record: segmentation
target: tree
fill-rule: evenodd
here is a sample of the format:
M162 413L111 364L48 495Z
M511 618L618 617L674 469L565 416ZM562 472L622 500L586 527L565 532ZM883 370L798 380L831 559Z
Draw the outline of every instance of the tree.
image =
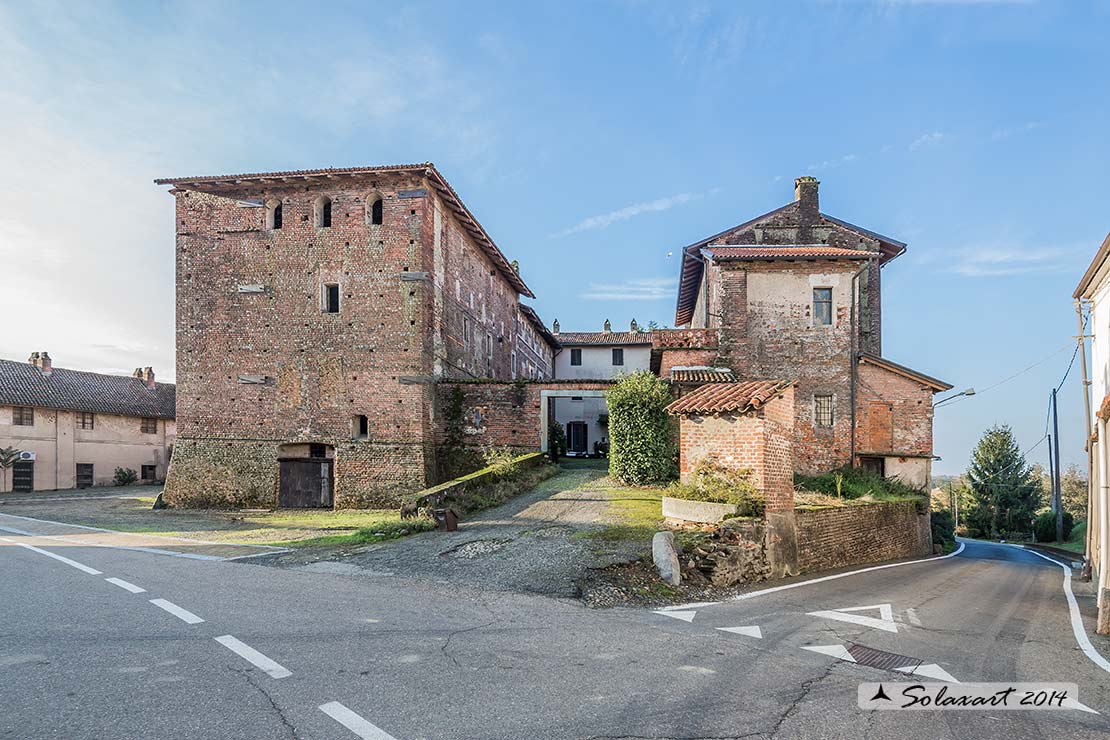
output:
M672 400L669 386L649 371L641 371L622 377L606 394L609 416L610 446L610 473L620 481L635 485L640 485L671 479L677 476L677 453L672 434L672 421L665 409Z
M0 477L0 491L5 490L7 481L7 470L13 466L19 459L20 451L12 446L5 448L0 448L0 473L2 473L2 477Z
M973 452L967 475L974 497L974 506L968 517L969 527L980 534L997 537L1016 532L1029 532L1043 492L1041 482L1026 462L1009 426L999 425L986 430Z
M1075 521L1085 521L1087 517L1088 489L1088 481L1076 464L1072 463L1063 468L1061 479L1061 493L1063 510L1071 515Z

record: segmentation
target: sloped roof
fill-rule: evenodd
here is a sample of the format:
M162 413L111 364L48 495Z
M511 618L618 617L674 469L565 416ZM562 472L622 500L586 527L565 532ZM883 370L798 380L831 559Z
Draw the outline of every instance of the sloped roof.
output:
M778 380L754 380L731 383L709 383L671 403L666 409L672 415L694 414L739 413L758 409L790 387L794 383Z
M874 258L877 254L871 251L840 248L823 245L755 246L718 246L710 245L704 249L710 253L715 261L778 260L821 259L843 259L862 260Z
M374 174L402 172L426 178L447 205L459 219L463 226L509 282L521 294L534 299L534 294L478 221L461 200L453 188L431 162L426 163L282 171L210 176L197 176L154 179L155 184L172 186L179 189L217 194L226 194L232 191L242 191L247 184L281 186L291 181L314 182L341 182L343 178L356 178Z
M671 381L678 383L712 383L737 382L737 377L729 368L704 366L692 367L680 367L671 368Z
M698 241L683 248L675 320L676 327L690 323L696 302L703 269L703 260L699 251L733 232L747 228L797 206L797 200L784 205ZM880 264L884 264L905 252L907 245L903 242L823 213L818 214L820 219L869 238L877 240L880 244Z
M569 346L586 345L595 346L622 345L652 345L652 332L628 332L561 332L555 337L561 346Z
M157 383L152 390L143 381L133 377L102 374L55 367L48 377L36 366L26 362L0 360L0 405L25 406L122 415L171 419L175 417L175 384Z
M946 391L952 389L952 385L930 376L924 374L907 367L870 353L860 353L859 362L873 365L910 379L914 380L934 389L934 392Z
M1073 299L1085 298L1089 299L1093 297L1092 286L1097 288L1096 277L1101 277L1100 273L1105 273L1104 267L1107 263L1107 259L1110 255L1110 235L1109 233L1098 249L1094 258L1085 272L1073 294Z

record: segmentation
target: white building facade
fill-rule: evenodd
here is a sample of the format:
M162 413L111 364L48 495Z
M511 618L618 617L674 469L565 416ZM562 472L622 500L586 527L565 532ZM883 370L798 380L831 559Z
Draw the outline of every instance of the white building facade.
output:
M1091 423L1085 434L1088 444L1089 466L1088 512L1086 556L1091 568L1091 577L1097 581L1098 609L1097 632L1110 635L1110 431L1110 305L1110 234L1104 241L1073 295L1081 315L1088 313L1087 333L1090 337L1091 359L1090 396L1084 399L1088 405L1087 417Z

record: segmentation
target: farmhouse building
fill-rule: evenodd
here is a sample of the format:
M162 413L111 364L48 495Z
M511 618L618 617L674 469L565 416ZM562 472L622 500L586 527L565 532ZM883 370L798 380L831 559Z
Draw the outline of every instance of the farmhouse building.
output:
M156 382L152 368L137 368L131 377L56 368L48 352L33 352L27 362L0 360L0 448L13 448L21 454L11 469L0 474L0 492L67 489L112 484L116 467L134 470L141 481L154 482L164 479L175 439L175 385Z
M177 347L180 438L164 496L173 504L363 506L395 503L400 492L419 489L437 480L436 439L442 420L434 398L436 380L550 378L554 346L533 313L520 304L520 298L534 296L517 271L432 163L408 165L163 179L176 199Z

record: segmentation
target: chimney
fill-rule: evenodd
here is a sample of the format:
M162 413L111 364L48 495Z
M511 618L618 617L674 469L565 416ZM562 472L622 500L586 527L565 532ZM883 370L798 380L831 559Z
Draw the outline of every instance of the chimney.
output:
M31 364L39 368L44 376L50 376L52 372L52 361L47 351L42 351L32 353L28 361Z
M795 179L795 201L800 203L802 208L808 210L812 209L814 213L819 212L819 201L818 194L819 182L814 176L802 176Z
M133 377L143 382L147 387L152 389L155 388L155 374L152 368L148 366L144 368L136 368L133 374Z
M637 322L633 317L630 324L630 332L634 333L638 332L639 328Z
M610 320L606 319L603 326L603 332L607 334L611 332L611 324Z
M552 326L552 333L555 335L559 335L560 331L560 327L559 320L555 319Z

